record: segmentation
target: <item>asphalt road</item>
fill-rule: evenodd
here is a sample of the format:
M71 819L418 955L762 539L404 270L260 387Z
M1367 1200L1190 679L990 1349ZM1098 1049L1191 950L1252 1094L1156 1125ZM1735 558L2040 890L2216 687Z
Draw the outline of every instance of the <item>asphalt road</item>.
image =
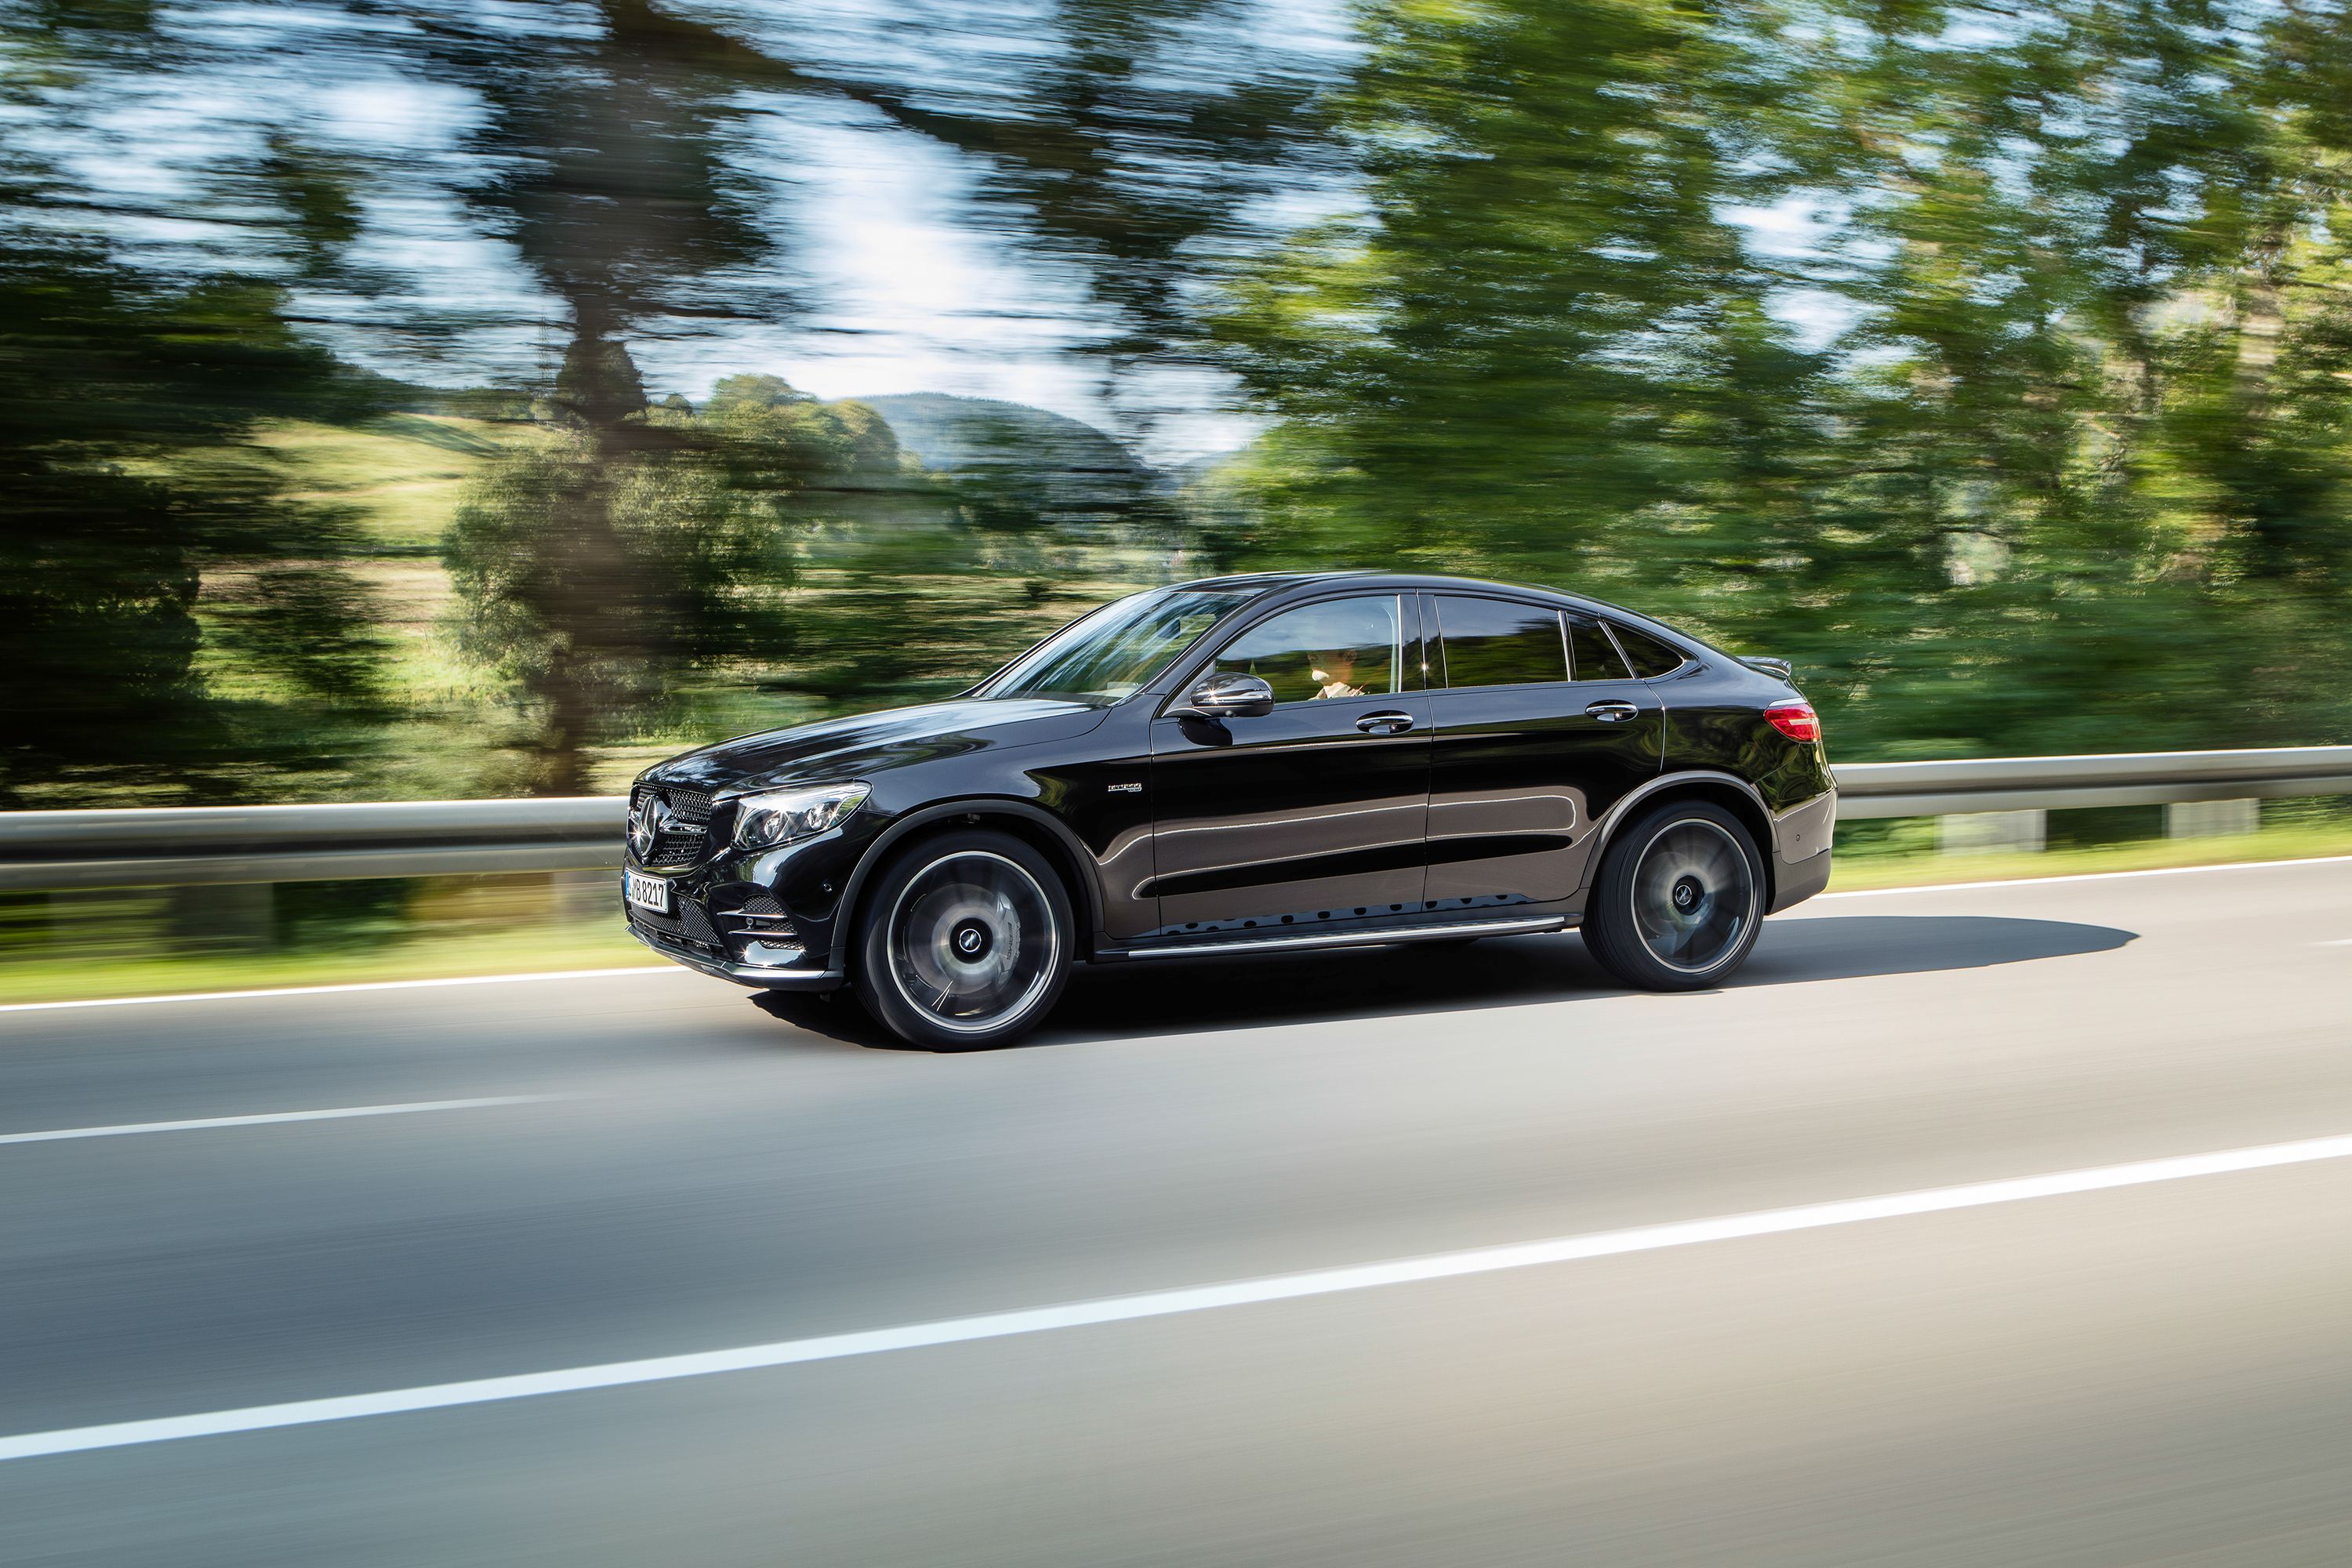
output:
M60 1432L845 1334L1515 1244L2352 1134L2352 861L1823 899L1773 922L1740 983L1720 993L1664 998L1611 990L1571 936L1087 975L1028 1048L958 1058L880 1048L836 1008L772 1016L746 994L681 973L0 1014L0 1457L1 1563L626 1564L2341 1563L2352 1558L2352 1160L2322 1152L2272 1169L2170 1168L2104 1192L2029 1183L1948 1213L1845 1208L1778 1235L1700 1226L1602 1256L1493 1255L1459 1277L1186 1296L1135 1321L1045 1318L1024 1333L631 1384L216 1435L50 1453ZM241 1119L408 1107L319 1121Z

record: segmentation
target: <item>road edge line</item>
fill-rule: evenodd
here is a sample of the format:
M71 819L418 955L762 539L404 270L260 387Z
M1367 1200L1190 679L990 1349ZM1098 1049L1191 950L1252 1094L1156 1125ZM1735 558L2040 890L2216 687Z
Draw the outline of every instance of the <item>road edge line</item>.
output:
M495 1108L548 1101L565 1097L544 1095L485 1097L270 1112L134 1123L100 1125L0 1133L0 1146L76 1141L157 1133L265 1126Z
M1874 889L1831 889L1813 896L1807 903L1830 899L2040 886L2114 879L2238 870L2351 863L2352 854L2266 860L2223 862L2181 867L2164 867L2099 872L2062 873L2046 876L2026 876L1961 882L1922 883Z
M445 986L580 980L635 974L684 974L692 973L679 966L656 964L581 970L436 977L328 984L0 1004L0 1014L84 1008L345 994Z

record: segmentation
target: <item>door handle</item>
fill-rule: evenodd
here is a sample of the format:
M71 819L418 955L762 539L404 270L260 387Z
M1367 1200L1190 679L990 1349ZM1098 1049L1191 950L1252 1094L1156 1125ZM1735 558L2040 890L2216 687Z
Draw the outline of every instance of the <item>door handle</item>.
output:
M1619 722L1638 717L1639 709L1632 702L1616 700L1607 700L1592 702L1585 710L1589 716L1604 722Z
M1393 736L1408 731L1414 727L1415 721L1411 714L1398 710L1385 710L1364 715L1356 721L1356 728L1362 732Z

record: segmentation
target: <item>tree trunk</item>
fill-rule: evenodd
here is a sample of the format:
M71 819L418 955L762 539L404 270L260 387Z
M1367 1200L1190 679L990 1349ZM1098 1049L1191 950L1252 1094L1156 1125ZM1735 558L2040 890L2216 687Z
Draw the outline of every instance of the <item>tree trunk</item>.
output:
M609 336L602 313L583 304L575 306L575 330L557 381L555 401L564 418L584 436L588 459L581 482L565 489L539 540L547 555L532 576L546 586L545 620L557 639L557 649L535 692L545 710L538 787L550 795L592 794L588 751L612 702L626 700L632 683L619 677L646 657L641 584L612 513L615 470L638 448L634 420L645 408L644 390L625 348Z

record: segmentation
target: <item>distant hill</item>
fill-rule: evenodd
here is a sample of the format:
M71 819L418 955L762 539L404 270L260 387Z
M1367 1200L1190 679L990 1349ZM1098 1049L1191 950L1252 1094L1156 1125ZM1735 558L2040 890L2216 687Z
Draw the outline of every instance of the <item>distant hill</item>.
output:
M955 486L983 525L1016 526L1024 522L1096 523L1134 520L1156 503L1166 489L1165 479L1122 443L1091 426L1045 410L1013 403L940 394L910 394L855 398L888 422L902 448Z
M952 473L987 467L1033 464L1041 454L1051 454L1056 466L1078 472L1129 473L1147 471L1139 458L1118 439L1089 425L1041 408L1001 400L926 393L853 398L877 411L891 425L902 446L934 471Z

